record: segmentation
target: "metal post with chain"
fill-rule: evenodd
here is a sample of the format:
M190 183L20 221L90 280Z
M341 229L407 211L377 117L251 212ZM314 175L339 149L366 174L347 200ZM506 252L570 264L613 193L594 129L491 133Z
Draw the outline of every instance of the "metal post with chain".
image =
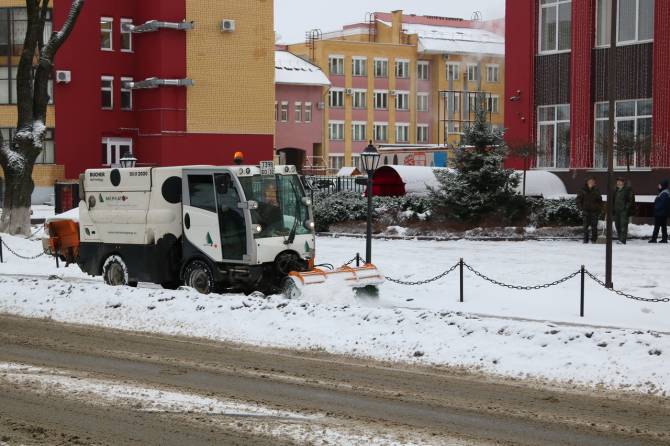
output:
M45 252L43 251L36 255L32 256L25 256L20 254L7 245L5 241L0 238L0 245L4 246L10 253L19 258L25 260L32 260L36 259L45 255Z

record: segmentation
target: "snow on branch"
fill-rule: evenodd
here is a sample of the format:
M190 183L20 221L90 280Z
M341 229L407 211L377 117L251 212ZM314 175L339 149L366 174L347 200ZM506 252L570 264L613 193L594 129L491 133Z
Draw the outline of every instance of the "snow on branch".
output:
M84 0L73 0L69 13L62 28L58 32L54 32L45 46L41 57L48 60L50 62L52 62L55 55L59 48L68 37L72 31L79 15L84 4Z

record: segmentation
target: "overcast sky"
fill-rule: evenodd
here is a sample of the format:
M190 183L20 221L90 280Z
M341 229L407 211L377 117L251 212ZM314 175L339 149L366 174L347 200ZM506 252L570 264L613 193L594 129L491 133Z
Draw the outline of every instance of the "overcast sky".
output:
M306 31L315 28L320 28L323 32L336 30L346 24L364 21L366 12L382 11L387 12L397 9L401 9L408 14L447 16L470 19L474 11L481 11L484 19L490 19L503 17L505 0L275 0L275 27L283 43L294 43L304 41Z

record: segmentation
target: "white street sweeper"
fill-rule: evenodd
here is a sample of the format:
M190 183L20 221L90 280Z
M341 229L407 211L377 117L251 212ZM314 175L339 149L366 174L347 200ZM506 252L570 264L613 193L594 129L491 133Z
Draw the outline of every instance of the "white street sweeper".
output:
M303 287L335 281L353 288L363 288L383 283L383 277L374 265L333 269L315 266L315 234L311 202L294 167L264 162L259 166L205 166L120 168L87 170L80 178L79 220L59 219L46 222L45 250L69 263L74 263L91 276L102 276L106 284L135 286L139 282L153 282L170 289L185 285L204 293L229 291L274 293L281 290L291 295L299 293Z

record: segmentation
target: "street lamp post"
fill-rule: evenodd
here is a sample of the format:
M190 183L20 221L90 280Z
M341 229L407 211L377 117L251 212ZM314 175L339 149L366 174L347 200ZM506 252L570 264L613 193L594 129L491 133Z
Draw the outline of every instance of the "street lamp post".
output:
M616 59L617 54L616 50L617 26L618 22L617 18L618 6L617 0L612 0L611 5L612 9L611 14L611 20L608 76L609 115L608 148L607 158L608 158L606 191L607 195L606 220L606 278L605 283L607 288L613 289L612 273L613 253L612 254L613 232L613 208L614 202L613 171L614 159L615 125L616 89Z
M122 168L133 168L136 166L137 160L132 154L125 154L119 161L120 164Z
M367 199L368 203L367 216L366 249L366 264L372 264L371 253L372 231L372 207L373 185L373 175L379 164L380 160L380 154L370 140L369 144L361 154L363 167L367 174Z

